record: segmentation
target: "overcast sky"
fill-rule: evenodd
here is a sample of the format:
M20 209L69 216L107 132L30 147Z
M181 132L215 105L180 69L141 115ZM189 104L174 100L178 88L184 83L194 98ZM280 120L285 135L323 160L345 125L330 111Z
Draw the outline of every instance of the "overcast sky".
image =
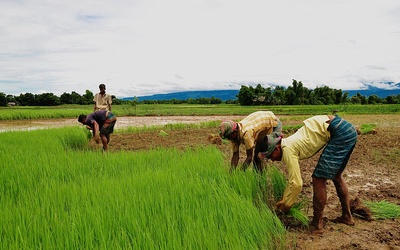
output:
M228 89L240 89L240 85L261 84L266 88L270 85L289 86L295 78L309 88L325 85L342 90L359 89L367 84L378 85L382 82L400 83L400 1L396 0L189 0L71 0L64 1L48 0L0 0L0 92L15 95L26 93L36 94L49 92L59 95L73 91L84 94L87 89L96 94L100 83L106 84L108 93L121 97L135 96L191 90Z

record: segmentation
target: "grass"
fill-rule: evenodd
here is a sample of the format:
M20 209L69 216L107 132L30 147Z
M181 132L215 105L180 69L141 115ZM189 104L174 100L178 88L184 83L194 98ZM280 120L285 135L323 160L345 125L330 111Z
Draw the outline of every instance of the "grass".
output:
M380 105L304 105L282 106L243 106L231 104L209 105L170 104L140 104L135 107L130 105L113 105L113 112L118 116L139 116L194 115L247 115L253 112L263 110L268 110L273 112L277 115L305 115L310 116L324 114L332 114L334 110L341 114L391 114L400 113L400 104ZM18 106L12 107L0 108L0 120L17 120L40 119L75 118L82 114L87 114L93 111L93 105L60 105L62 106L48 107L41 106L37 107L24 107Z
M183 151L172 149L157 149L148 151L103 153L86 149L88 133L83 127L68 127L64 128L30 131L6 132L0 133L1 149L0 184L0 249L188 249L286 249L288 242L285 228L275 214L266 204L258 203L259 185L259 176L250 171L229 174L220 151L214 147L205 147Z

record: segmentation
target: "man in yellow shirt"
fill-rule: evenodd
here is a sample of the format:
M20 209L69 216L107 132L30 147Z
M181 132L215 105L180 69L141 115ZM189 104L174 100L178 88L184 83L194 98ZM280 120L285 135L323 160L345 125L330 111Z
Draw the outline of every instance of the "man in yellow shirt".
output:
M346 166L357 141L357 132L353 125L342 118L338 116L326 115L312 117L304 121L304 126L299 129L296 133L286 138L281 139L273 136L266 136L259 142L262 153L259 154L260 157L266 158L276 161L282 161L286 163L288 174L288 184L282 198L277 204L277 208L283 212L287 212L292 207L301 191L302 187L302 180L300 172L299 160L309 158L325 147L321 155L312 175L313 187L313 219L311 223L314 233L323 233L323 211L327 200L326 185L327 180L331 179L333 182L342 207L342 215L334 220L334 222L350 225L355 225L350 210L348 189L342 174Z
M100 92L95 94L93 101L95 103L94 106L94 111L101 110L113 111L111 109L112 100L112 96L108 94L106 94L106 88L105 84L100 84L99 87Z
M240 144L244 144L246 151L246 158L242 167L247 168L253 160L253 154L255 143L259 139L269 134L273 133L276 137L281 136L282 132L282 124L278 118L270 111L258 111L249 115L239 122L235 122L231 120L227 120L220 123L220 136L224 139L231 140L233 153L231 161L231 170L237 167L239 160L239 150ZM253 162L254 166L257 171L262 171L261 163L258 157L254 157L255 162Z

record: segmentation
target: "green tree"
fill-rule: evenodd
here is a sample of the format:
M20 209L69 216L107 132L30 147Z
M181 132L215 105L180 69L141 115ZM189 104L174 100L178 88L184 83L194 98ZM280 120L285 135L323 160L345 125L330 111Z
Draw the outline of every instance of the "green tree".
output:
M342 91L341 89L337 90L338 89L333 89L334 103L335 104L340 104L342 101Z
M72 91L71 94L71 103L74 104L85 104L80 94L74 91Z
M37 106L56 106L61 104L60 99L60 98L52 93L42 93L44 94L39 94L35 96Z
M323 104L327 105L329 104L333 104L334 102L335 96L334 98L334 93L333 89L332 89L327 86L322 86L324 87L316 87L314 90L315 98L316 100L316 104Z
M64 92L60 97L60 103L63 104L73 104L73 101L70 93L68 93Z
M36 106L35 94L34 96L32 93L28 93L22 94L22 93L17 97L15 97L17 102L22 106Z
M360 93L357 93L356 95L359 99L361 104L363 105L367 104L367 99L364 95L363 97Z
M373 94L374 95L370 95L368 98L368 104L372 104L381 103L382 101L377 95Z
M6 96L3 92L0 92L0 106L7 106L7 102L8 104Z
M396 96L391 95L393 96L387 96L385 99L387 104L397 104L398 102L398 100L394 97Z
M82 102L85 104L92 104L93 102L94 96L93 92L89 91L91 90L87 90L86 89L85 94L82 95ZM111 96L114 97L115 99L115 96Z
M276 105L282 105L287 103L287 100L285 98L285 88L281 86L276 86L273 91L272 96L271 104Z
M255 97L254 90L252 87L249 87L242 85L237 96L239 104L243 106L249 106L253 104L253 101Z

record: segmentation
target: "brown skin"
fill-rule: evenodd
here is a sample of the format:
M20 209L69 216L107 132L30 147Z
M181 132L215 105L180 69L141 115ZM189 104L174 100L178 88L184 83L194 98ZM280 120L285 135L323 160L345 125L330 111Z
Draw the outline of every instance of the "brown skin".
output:
M97 144L100 144L100 140L101 141L103 146L103 150L106 151L108 150L108 144L110 140L110 135L106 135L99 133L100 129L99 125L95 120L93 123L93 129L89 126L86 127L92 131L94 139ZM86 120L86 118L84 118L84 119L81 123L85 125L87 125Z
M251 163L253 159L253 149L248 149L250 150L246 150L246 159L245 159L243 164L242 169L246 169ZM239 159L239 151L235 152L233 152L231 160L231 170L235 169L238 165ZM226 138L231 141L237 141L238 139L239 134L237 130L235 130L228 136Z
M104 96L106 92L105 90L107 89L104 87L99 87L100 92L99 92L101 96ZM97 107L96 102L94 105L94 111L98 110ZM108 109L111 113L112 109L111 111L111 106L109 103L108 108Z
M319 234L323 232L323 213L327 200L327 186L326 188L327 179L322 178L313 177L313 214L314 216L310 226L313 228L313 233ZM337 195L338 195L341 204L342 210L342 215L333 221L337 223L342 223L348 225L354 225L354 221L351 214L350 209L349 196L348 192L348 188L342 176L343 171L337 172L337 174L333 180L332 180L335 186ZM281 161L282 157L282 150L280 142L271 154L267 158L273 161ZM277 209L285 213L287 213L290 209L290 207L286 207L282 201L279 201L276 205Z

